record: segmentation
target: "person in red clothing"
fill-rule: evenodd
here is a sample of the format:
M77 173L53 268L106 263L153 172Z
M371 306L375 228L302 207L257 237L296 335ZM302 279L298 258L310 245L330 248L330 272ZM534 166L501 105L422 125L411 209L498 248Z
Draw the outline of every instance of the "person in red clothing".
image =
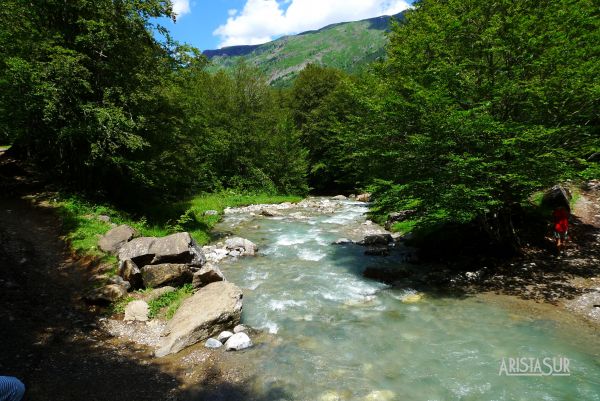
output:
M553 211L554 227L554 234L558 251L560 252L564 246L568 236L568 224L569 214L568 210L564 207L559 207Z

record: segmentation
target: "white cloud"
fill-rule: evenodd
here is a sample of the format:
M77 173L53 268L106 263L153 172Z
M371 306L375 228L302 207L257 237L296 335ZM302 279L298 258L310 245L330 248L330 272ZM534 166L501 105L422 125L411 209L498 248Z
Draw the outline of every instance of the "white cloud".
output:
M179 17L180 17L191 12L190 5L190 0L172 0L173 8L173 12Z
M370 18L382 15L391 15L396 14L410 7L406 0L247 0L243 10L234 14L230 13L226 23L218 27L213 33L221 38L220 47L236 45L259 44L272 40L275 36L298 33L307 30L318 29L329 24Z

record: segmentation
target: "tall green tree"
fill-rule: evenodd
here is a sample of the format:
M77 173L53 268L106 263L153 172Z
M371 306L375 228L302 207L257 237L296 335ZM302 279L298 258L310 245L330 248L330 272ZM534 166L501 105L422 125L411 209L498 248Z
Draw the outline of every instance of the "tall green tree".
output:
M13 142L13 152L43 165L46 169L81 188L91 190L100 189L117 197L125 191L143 191L147 194L160 191L168 196L182 189L180 176L174 177L164 172L183 164L174 149L181 139L171 136L170 121L165 115L171 107L163 93L172 75L186 63L180 55L186 53L168 41L159 43L152 32L157 28L149 21L162 16L173 17L170 1L152 0L142 2L135 0L77 0L69 1L47 0L10 0L4 3L0 15L0 131Z
M298 132L293 123L292 116L275 90L271 88L257 70L241 62L235 66L230 74L222 71L212 75L201 68L186 68L178 78L172 97L179 105L182 115L181 134L190 141L190 148L194 156L194 164L199 166L197 181L206 192L229 188L250 192L306 193L307 189L306 180L307 167L305 151L301 144Z
M505 0L491 2L476 0L423 0L416 3L414 9L406 13L406 22L396 25L391 33L387 59L379 70L389 95L371 101L389 123L390 145L377 148L384 153L386 148L394 154L381 160L394 177L380 186L378 207L381 212L411 206L419 211L425 222L469 222L477 219L493 240L515 242L517 237L512 222L515 210L532 192L570 177L586 168L584 158L598 147L599 62L600 24L597 6L590 0L525 0L517 2Z

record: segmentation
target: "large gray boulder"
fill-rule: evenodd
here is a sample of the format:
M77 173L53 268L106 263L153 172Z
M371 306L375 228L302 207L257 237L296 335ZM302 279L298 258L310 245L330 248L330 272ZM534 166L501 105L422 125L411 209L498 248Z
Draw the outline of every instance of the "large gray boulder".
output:
M148 288L153 288L168 284L182 284L191 282L193 273L189 265L184 264L162 263L164 264L151 265L147 265L142 268L141 271L144 286Z
M217 266L210 263L206 263L199 271L193 273L192 284L194 288L198 288L203 287L211 283L226 280L223 274Z
M155 354L158 358L177 352L186 347L213 336L239 323L242 309L242 291L232 283L224 281L219 281L202 288L191 297L185 300L167 325L166 334Z
M233 237L225 241L225 248L231 251L236 251L240 253L240 255L247 255L254 256L258 248L254 243L246 239L239 237Z
M101 250L108 253L115 254L119 251L119 249L129 241L134 238L137 234L136 230L127 225L121 225L114 228L105 233L106 234L99 239L98 245Z
M133 260L138 266L144 266L150 264L172 263L187 264L194 266L202 266L206 261L202 250L187 232L182 232L159 238L153 237L144 237L136 238L128 242L120 249L118 254L119 260L123 261L129 259Z

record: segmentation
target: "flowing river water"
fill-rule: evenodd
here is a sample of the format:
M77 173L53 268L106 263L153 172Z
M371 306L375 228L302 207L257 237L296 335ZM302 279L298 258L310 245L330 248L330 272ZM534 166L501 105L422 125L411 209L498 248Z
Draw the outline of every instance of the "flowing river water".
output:
M246 351L248 357L243 368L253 370L255 393L270 394L269 400L472 400L600 400L600 344L592 329L525 308L516 308L489 296L441 296L425 291L423 297L416 296L412 288L394 288L363 277L365 267L390 265L402 263L399 256L381 257L364 255L364 248L356 245L335 245L331 243L342 237L355 239L365 227L366 204L349 201L325 201L317 198L316 202L330 202L331 211L300 206L280 211L277 217L258 216L247 212L228 214L216 229L250 239L260 247L259 256L242 258L221 264L221 268L229 280L242 287L244 292L243 323L270 333L269 339ZM570 376L508 376L499 374L502 358L568 358Z

